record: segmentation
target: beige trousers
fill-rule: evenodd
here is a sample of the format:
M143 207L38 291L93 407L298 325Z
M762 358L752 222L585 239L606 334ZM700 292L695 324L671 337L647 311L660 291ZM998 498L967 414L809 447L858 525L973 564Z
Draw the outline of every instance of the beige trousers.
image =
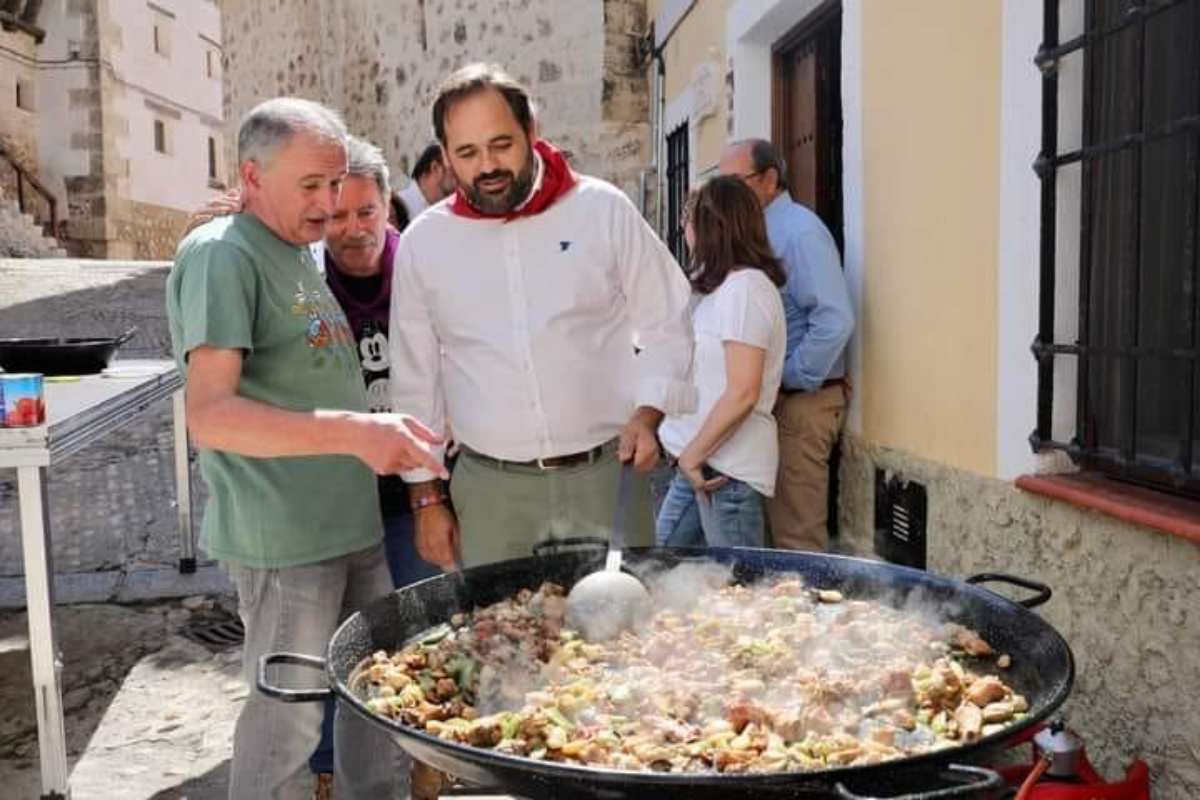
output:
M532 467L508 467L501 469L464 450L454 468L450 491L459 522L462 565L466 567L532 556L534 545L548 540L578 537L610 538L615 519L621 466L614 446L608 448L594 463L545 471ZM639 474L634 479L625 519L626 546L649 546L653 540L653 513L647 477Z
M836 384L810 392L792 392L779 394L774 410L778 427L780 458L774 497L766 503L772 546L785 549L823 551L828 547L828 475L830 455L841 429L845 415L846 397L844 385Z

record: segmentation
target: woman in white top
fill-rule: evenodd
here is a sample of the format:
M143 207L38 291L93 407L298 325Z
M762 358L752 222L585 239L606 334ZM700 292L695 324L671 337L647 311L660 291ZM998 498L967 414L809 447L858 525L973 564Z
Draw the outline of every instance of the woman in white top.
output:
M764 497L773 496L778 461L777 432L772 410L780 386L786 343L785 317L779 289L787 279L768 242L762 211L753 193L736 177L714 177L699 190L685 224L685 235L692 254L693 322L695 341L692 370L700 401L694 414L666 417L659 432L665 450L676 458L676 470L656 520L656 543L667 546L763 546L765 542Z

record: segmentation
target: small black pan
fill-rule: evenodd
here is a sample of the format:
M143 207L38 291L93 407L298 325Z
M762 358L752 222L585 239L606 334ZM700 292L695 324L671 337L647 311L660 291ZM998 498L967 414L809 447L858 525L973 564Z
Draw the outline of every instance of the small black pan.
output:
M106 368L121 345L128 341L137 331L137 327L132 327L116 338L14 338L0 339L0 368L7 372L33 372L48 375L82 375L98 373Z

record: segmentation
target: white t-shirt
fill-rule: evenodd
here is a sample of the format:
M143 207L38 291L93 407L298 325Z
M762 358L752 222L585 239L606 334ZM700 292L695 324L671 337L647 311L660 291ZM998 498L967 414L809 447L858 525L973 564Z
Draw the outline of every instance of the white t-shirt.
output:
M773 497L778 463L778 445L776 424L772 412L780 385L786 348L786 324L780 291L761 270L746 268L732 271L713 293L699 297L693 311L695 342L692 370L699 397L697 411L685 416L668 416L660 427L659 436L667 451L677 457L698 433L711 410L726 388L725 341L734 341L764 349L766 353L760 395L752 411L706 462L713 468L748 484L762 494Z

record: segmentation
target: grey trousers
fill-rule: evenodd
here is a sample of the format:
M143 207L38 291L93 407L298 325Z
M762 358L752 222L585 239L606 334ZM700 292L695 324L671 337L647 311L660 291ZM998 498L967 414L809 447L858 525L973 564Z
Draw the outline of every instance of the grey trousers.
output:
M315 783L307 763L319 739L324 703L286 703L265 696L256 689L256 672L260 655L282 651L322 656L340 620L394 589L382 544L358 552L314 564L282 569L256 569L230 563L224 564L238 591L239 612L246 630L242 670L251 690L236 724L229 788L230 800L309 800ZM407 797L408 762L386 733L339 709L335 723L335 795L341 800L352 798L382 798ZM274 685L286 688L313 688L325 686L325 674L310 669L280 665L267 677Z
M464 449L454 468L451 491L460 529L462 563L465 567L530 556L534 545L544 540L586 536L609 539L615 522L621 466L613 443L593 464L546 470L535 467L500 467ZM653 540L653 513L648 480L642 475L636 476L625 521L626 546L649 546Z

